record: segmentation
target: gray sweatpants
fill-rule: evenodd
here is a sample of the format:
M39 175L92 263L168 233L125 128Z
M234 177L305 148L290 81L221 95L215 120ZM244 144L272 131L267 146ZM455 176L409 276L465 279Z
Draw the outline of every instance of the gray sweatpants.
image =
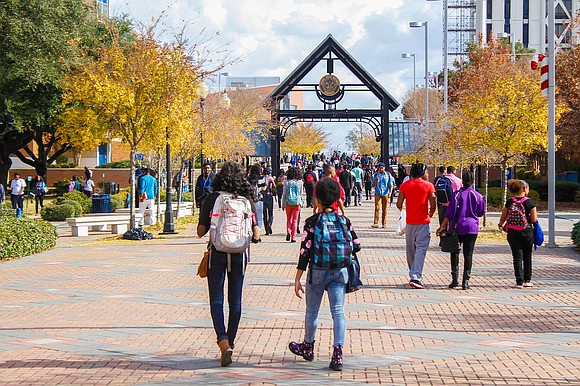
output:
M430 224L406 224L405 237L406 235L406 254L409 270L410 280L422 280L422 273L427 251L430 243Z

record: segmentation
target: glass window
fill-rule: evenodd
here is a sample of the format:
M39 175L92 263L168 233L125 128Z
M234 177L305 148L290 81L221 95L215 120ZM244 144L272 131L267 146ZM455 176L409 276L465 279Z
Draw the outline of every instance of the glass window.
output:
M555 9L555 18L558 19L568 19L568 16L564 9L562 8L560 4L558 4Z
M488 23L486 27L486 35L487 41L490 41L492 37L492 24L490 23Z
M505 0L504 3L504 18L507 22L508 21L511 19L511 0Z
M493 1L489 0L487 2L487 12L486 18L490 20L492 19L492 2Z
M529 0L523 0L523 19L529 19Z
M522 35L523 40L522 43L525 48L528 48L529 44L529 24L523 24L523 32L522 30L523 36Z

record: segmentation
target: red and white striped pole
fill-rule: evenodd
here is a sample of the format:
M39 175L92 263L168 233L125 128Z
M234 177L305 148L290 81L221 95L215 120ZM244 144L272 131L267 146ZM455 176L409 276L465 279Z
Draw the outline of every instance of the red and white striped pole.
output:
M542 54L538 54L538 61L532 61L531 66L532 70L537 70L538 66L540 68L541 80L541 92L543 96L548 97L549 77L549 63L548 57Z

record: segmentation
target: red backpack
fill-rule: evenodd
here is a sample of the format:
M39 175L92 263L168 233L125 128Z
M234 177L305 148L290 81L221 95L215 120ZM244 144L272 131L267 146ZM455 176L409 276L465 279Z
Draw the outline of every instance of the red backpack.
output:
M315 180L315 178L312 173L308 172L305 179L306 183L313 183Z
M529 197L524 197L519 200L515 197L512 197L512 201L508 209L506 220L506 230L510 229L519 230L524 230L528 226L529 222L526 216L525 209L523 204Z

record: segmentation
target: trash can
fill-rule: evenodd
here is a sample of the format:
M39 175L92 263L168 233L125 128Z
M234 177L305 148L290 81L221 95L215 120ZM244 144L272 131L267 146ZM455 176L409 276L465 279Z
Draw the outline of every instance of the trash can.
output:
M116 194L116 189L115 182L104 182L104 193L109 194Z
M110 194L92 194L92 213L111 213L111 205Z

